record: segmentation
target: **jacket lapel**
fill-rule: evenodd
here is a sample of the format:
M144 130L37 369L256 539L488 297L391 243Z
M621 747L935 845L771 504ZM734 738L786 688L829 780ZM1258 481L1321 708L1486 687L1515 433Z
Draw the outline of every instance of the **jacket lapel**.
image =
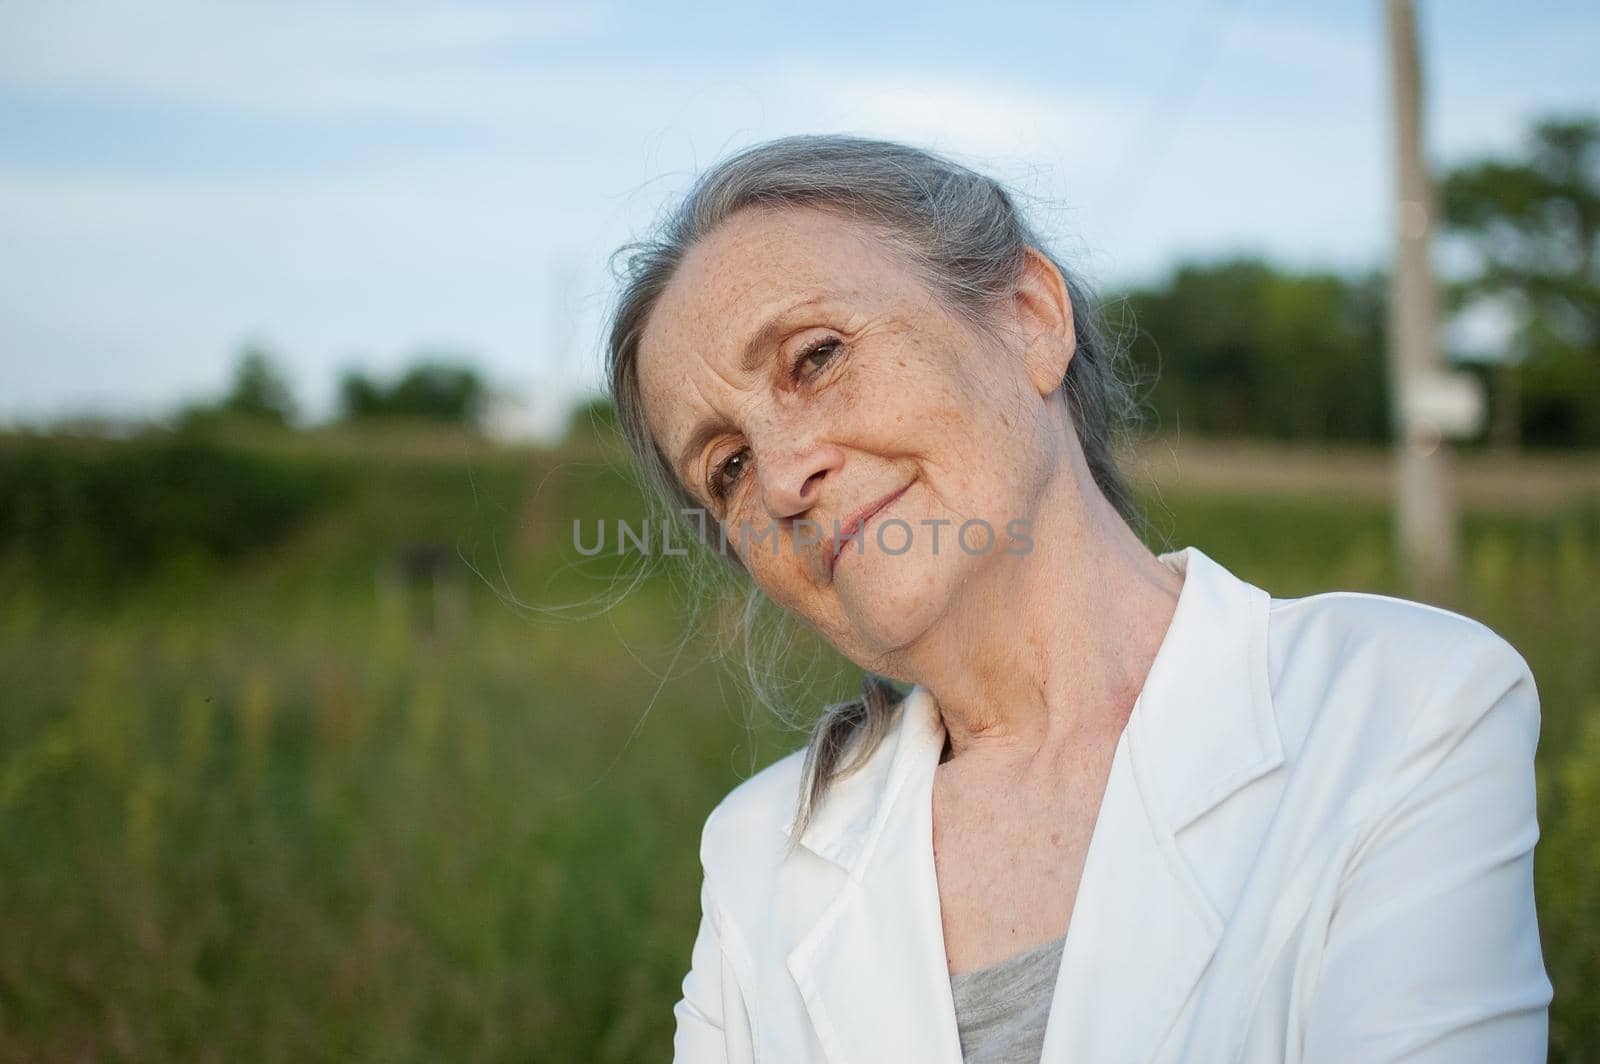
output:
M905 697L896 729L870 761L831 791L800 842L841 867L846 873L840 892L786 959L820 1040L833 1063L907 1060L959 1064L961 1055L947 970L932 847L931 786L945 734L932 695L919 685Z
M1043 1060L1148 1061L1159 1051L1215 951L1225 922L1215 902L1207 897L1181 843L1181 831L1229 796L1284 761L1267 685L1267 593L1239 579L1193 546L1159 557L1186 577L1176 611L1115 752L1070 923L1045 1036ZM902 1059L959 1064L961 1056L949 983L932 849L931 788L945 734L933 695L919 685L906 697L896 730L865 765L832 789L800 842L844 871L838 893L786 959L820 1040L834 1064Z

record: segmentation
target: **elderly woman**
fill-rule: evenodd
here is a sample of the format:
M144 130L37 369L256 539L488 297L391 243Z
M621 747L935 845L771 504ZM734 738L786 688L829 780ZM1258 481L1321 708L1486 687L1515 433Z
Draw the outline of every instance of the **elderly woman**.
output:
M1551 988L1543 966L1532 889L1539 698L1524 658L1487 626L1454 612L1390 597L1346 591L1277 599L1193 547L1154 555L1132 528L1138 517L1110 447L1131 396L1083 286L1060 266L996 181L921 149L855 137L806 135L749 148L705 174L653 241L633 245L610 337L610 384L624 431L650 484L693 517L706 545L867 672L861 698L827 710L806 745L738 786L707 817L701 841L703 917L675 1013L679 1061L861 1062L1056 1061L1542 1061Z

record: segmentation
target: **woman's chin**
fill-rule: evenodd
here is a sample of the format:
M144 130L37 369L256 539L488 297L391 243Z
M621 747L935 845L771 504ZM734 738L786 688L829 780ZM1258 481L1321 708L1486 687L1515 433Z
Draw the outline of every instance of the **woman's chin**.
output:
M947 612L956 581L951 559L941 556L918 557L911 554L875 556L869 553L842 559L834 574L833 587L848 627L855 633L854 640L878 649L904 646L923 633L937 618Z

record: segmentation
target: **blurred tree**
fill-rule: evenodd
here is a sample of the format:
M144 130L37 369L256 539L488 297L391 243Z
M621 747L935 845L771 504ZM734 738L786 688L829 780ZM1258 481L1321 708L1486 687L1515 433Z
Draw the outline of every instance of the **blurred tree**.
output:
M1163 419L1162 429L1193 431L1205 435L1247 435L1286 439L1383 440L1387 436L1386 387L1382 358L1384 288L1380 274L1349 280L1330 273L1288 274L1256 258L1239 258L1217 262L1182 264L1163 285L1126 291L1124 298L1138 331L1130 349L1143 377L1157 381L1150 397Z
M339 385L339 403L340 417L344 420L359 420L382 415L384 399L382 387L361 371L350 370L342 374Z
M1514 352L1505 352L1494 373L1496 440L1509 446L1520 439L1550 445L1600 445L1600 209L1600 121L1592 116L1545 118L1534 125L1522 158L1481 158L1447 172L1440 185L1446 232L1468 246L1475 261L1471 275L1448 286L1449 301L1456 308L1486 297L1513 301L1527 310L1518 324Z
M475 430L481 428L488 401L487 387L481 375L474 368L429 358L416 363L391 384L385 385L358 371L347 371L341 378L339 389L340 419L348 423L388 418L446 422Z
M451 422L476 427L480 424L487 396L482 378L474 369L430 361L412 367L403 374L390 391L389 404L394 413L400 416Z
M292 424L296 417L296 407L288 379L269 352L257 345L244 348L234 375L232 387L220 406L222 412L286 427Z
M245 421L285 428L293 426L298 414L289 379L269 351L257 344L242 348L228 392L220 400L187 402L180 406L175 417L176 428L191 432L209 432L231 421Z

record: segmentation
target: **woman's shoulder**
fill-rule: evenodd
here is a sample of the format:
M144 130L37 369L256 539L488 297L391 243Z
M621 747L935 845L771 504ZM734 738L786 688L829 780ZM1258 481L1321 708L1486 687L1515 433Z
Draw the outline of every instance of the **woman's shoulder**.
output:
M744 834L753 831L781 834L793 812L798 795L806 748L802 747L783 756L737 784L721 799L708 816L707 825L720 831Z
M1483 621L1448 608L1375 592L1333 590L1292 598L1270 598L1271 667L1275 677L1292 665L1304 671L1307 658L1334 671L1366 670L1390 680L1413 677L1425 680L1467 658L1488 656L1511 668L1527 669L1525 658L1509 641Z
M797 809L806 748L802 747L773 762L733 787L709 813L702 828L700 859L708 876L723 880L747 878L761 867L773 865L787 848L788 828Z
M1270 688L1282 738L1291 753L1318 751L1405 756L1406 748L1465 732L1509 692L1516 692L1517 710L1531 717L1537 730L1538 704L1531 671L1521 652L1486 623L1451 609L1380 593L1341 590L1270 600ZM1322 735L1322 742L1309 744L1312 735ZM1390 759L1379 755L1372 768Z

